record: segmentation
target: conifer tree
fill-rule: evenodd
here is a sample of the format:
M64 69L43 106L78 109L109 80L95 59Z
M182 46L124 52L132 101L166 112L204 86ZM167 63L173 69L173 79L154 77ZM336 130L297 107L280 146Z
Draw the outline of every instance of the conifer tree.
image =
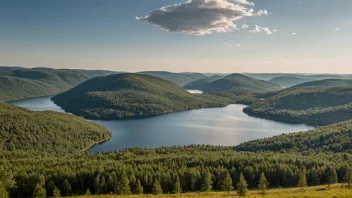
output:
M262 172L260 178L259 182L258 187L262 192L262 194L265 194L266 189L269 183L268 182L265 176L264 172Z
M306 170L303 166L303 169L302 167L299 173L299 177L298 180L297 187L300 187L303 192L304 190L304 188L307 187L307 179L306 174Z
M213 184L212 180L212 176L210 172L208 171L204 173L203 178L203 183L201 189L203 191L207 191L207 192L211 191L213 187L212 184Z
M182 190L179 177L177 174L176 178L173 188L173 193L175 194L179 194L183 191Z
M238 181L236 188L237 186L237 192L239 196L246 196L248 191L247 187L248 185L245 179L244 178L243 174L241 172L239 179L239 183Z
M91 195L90 189L88 187L85 193L86 197L87 196Z
M62 184L62 189L64 193L64 196L69 196L71 194L71 190L72 190L71 186L67 179L65 179L63 185Z
M346 182L347 183L347 187L350 188L352 187L351 184L352 186L352 169L350 166L347 170L345 175L343 179L345 183Z
M53 197L55 197L56 198L61 196L60 190L55 186L53 190Z
M33 197L36 198L45 198L46 196L46 191L44 187L38 183L35 187L33 194Z
M222 182L221 190L224 191L225 191L229 192L233 190L234 188L232 185L232 180L228 172L226 175L226 176Z
M153 184L152 193L152 194L156 195L164 193L163 192L163 191L161 187L160 182L156 179Z
M124 170L121 176L121 178L117 185L117 194L126 195L131 194L131 189L129 185L129 183L130 183L125 171Z
M137 180L134 191L134 194L139 194L137 195L143 194L143 187L140 182L140 180Z

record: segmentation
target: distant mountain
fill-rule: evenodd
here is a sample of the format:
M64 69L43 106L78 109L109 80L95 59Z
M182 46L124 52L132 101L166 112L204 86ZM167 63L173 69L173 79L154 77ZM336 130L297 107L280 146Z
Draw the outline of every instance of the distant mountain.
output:
M214 76L202 78L198 80L191 82L184 86L185 89L192 90L197 90L200 86L207 85L205 84L210 83L220 79L224 78L224 76L216 75L214 75Z
M257 79L264 80L268 81L274 78L281 77L286 77L284 76L290 77L294 77L304 79L314 80L333 79L344 79L349 77L347 75L329 74L304 74L286 73L244 73L244 75Z
M337 86L352 86L352 80L334 79L324 79L326 80L313 81L307 82L294 86L294 88L307 87L320 87Z
M51 69L41 70L29 70L15 70L10 72L8 76L4 76L0 78L1 82L0 87L0 100L4 101L11 100L16 100L23 99L31 97L36 97L49 95L53 95L67 90L71 88L88 79L88 77L75 70L55 70Z
M189 93L180 87L170 82L163 79L147 75L137 74L117 74L109 76L93 78L67 91L52 98L55 103L62 107L67 111L77 115L92 119L118 119L142 117L151 116L178 111L210 107L219 107L226 106L228 103L219 97L200 94L194 95Z
M234 89L242 89L254 91L265 91L276 90L281 88L279 85L269 82L255 79L244 75L238 74L232 74L230 75L219 79L214 81L208 82L206 81L202 83L198 83L190 85L187 85L186 89L194 89L203 91L204 93L215 94L220 92L227 91Z
M96 143L106 139L111 136L110 132L102 126L75 116L68 115L63 113L49 112L51 111L41 112L37 112L31 111L0 102L0 121L1 125L0 130L0 154L7 152L12 152L11 156L15 158L15 155L33 155L33 153L49 153L53 155L78 152L91 146Z
M139 72L139 74L145 74L161 78L168 81L172 82L182 87L186 85L191 82L195 81L202 78L206 78L207 76L203 74L199 73L174 73L163 71L146 71L142 72Z
M281 77L276 77L270 80L270 82L277 84L285 88L291 87L296 85L299 84L310 81L312 80L304 79L300 78L291 76L279 76Z
M342 86L340 87L311 87L291 88L272 93L267 99L255 102L250 106L244 109L244 112L253 116L292 123L304 123L316 125L325 125L350 120L352 120L352 86Z

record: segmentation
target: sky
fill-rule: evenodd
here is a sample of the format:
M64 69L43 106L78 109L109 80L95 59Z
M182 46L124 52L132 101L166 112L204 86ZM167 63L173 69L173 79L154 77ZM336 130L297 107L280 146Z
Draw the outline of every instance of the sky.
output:
M206 72L227 73L243 72L280 73L352 73L352 0L183 0L25 0L0 0L0 65L8 66L96 69L133 72L138 71Z

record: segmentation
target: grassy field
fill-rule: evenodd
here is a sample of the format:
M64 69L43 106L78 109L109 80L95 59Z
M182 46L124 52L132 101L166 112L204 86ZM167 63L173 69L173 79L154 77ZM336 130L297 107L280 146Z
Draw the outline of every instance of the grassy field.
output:
M305 188L303 192L300 188L277 189L267 190L265 195L263 196L260 191L256 190L251 190L246 197L253 198L263 198L261 197L270 198L302 198L300 197L309 198L352 198L352 189L348 189L342 184L333 184L329 189L327 185L320 186L310 187ZM151 195L136 195L122 196L112 195L90 196L80 196L80 198L120 198L125 197L129 198L148 197L172 198L177 197L183 198L202 197L206 198L225 197L240 197L234 192L229 193L219 192L212 192L208 193L188 193L177 195L172 194L168 195L157 195L159 196Z

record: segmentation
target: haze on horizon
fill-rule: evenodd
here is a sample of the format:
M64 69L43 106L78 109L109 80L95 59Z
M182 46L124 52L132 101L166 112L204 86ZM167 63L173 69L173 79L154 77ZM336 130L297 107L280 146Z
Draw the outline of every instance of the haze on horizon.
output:
M78 69L101 69L130 72L152 70L179 72L191 71L197 72L231 73L235 72L292 73L352 73L352 0L265 0L145 0L111 1L79 0L32 0L1 0L0 5L0 66L44 67Z

